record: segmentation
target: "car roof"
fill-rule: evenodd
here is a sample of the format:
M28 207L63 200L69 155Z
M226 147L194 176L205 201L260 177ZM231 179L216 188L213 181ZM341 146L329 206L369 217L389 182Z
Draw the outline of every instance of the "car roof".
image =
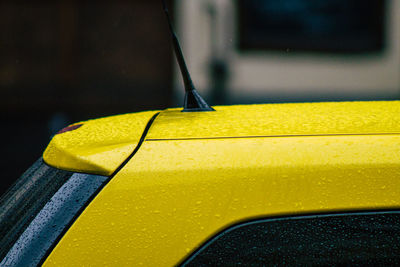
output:
M192 139L213 138L285 136L312 135L366 134L400 133L400 101L372 101L370 102L336 102L314 103L270 104L223 106L214 107L217 112L183 112L179 109L169 109L161 112L145 139Z
M105 175L111 175L132 153L138 145L141 139L148 140L173 140L223 138L306 136L341 135L400 134L400 101L372 101L370 102L335 102L313 103L269 104L248 105L216 106L214 112L183 112L178 108L161 111L153 111L120 115L82 122L81 127L55 135L44 153L44 159L47 164L61 169ZM148 134L143 136L147 124L149 128ZM157 115L153 123L148 123Z

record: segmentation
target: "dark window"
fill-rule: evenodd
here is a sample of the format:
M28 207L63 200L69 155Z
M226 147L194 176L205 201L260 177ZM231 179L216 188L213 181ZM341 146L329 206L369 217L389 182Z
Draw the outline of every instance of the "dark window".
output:
M367 0L285 0L278 1L274 0L239 0L239 25L240 33L239 42L241 50L268 50L272 49L298 51L317 51L347 53L378 52L383 49L384 37L385 1Z
M73 174L73 172L63 171L47 166L41 158L31 166L16 182L10 189L0 200L0 259L2 259L21 234L33 219L36 215L55 193Z
M57 169L46 165L41 158L29 169L22 176L14 185L0 200L0 266L35 266L40 263L55 244L62 234L73 221L74 217L78 215L82 209L108 179L109 177L69 172Z
M184 262L183 266L236 266L241 264L247 266L284 265L364 265L400 265L400 211L387 211L385 212L373 212L303 216L260 220L241 224L227 229L208 242Z

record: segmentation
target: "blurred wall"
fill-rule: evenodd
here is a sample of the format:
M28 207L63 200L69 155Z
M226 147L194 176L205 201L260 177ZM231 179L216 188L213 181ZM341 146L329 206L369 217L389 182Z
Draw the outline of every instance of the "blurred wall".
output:
M171 102L172 53L168 31L160 0L112 1L0 1L0 117L2 146L1 151L1 193L33 163L41 154L49 141L52 134L69 123L103 116L152 109L161 109L169 106Z
M176 0L176 10L179 14L179 31L183 47L193 79L199 90L213 104L290 102L309 101L364 100L400 99L400 0L367 1L357 0L331 0L327 1L309 0L283 0L279 2L272 0ZM343 35L349 34L342 20L345 14L341 14L341 10L335 10L337 3L344 5L357 5L354 11L360 13L365 11L367 5L379 3L383 5L383 49L375 51L335 52L318 49L299 50L286 48L280 39L281 47L272 49L253 49L245 51L240 49L240 15L245 2L255 3L259 9L274 5L277 10L265 12L264 18L258 17L258 24L273 17L277 18L275 22L292 27L301 30L305 25L292 25L291 16L298 16L311 26L307 29L323 32L329 40L330 27L342 29ZM175 71L174 87L177 95L177 100L181 99L182 88L178 71ZM363 25L364 21L355 21L363 33L367 32L368 25ZM281 35L282 39L286 39L290 48L294 34ZM344 40L332 38L338 47L345 45ZM259 36L265 39L269 38L272 47L276 41L268 36ZM362 33L353 39L363 38ZM311 44L316 40L310 39L306 40ZM332 20L336 12L337 18Z

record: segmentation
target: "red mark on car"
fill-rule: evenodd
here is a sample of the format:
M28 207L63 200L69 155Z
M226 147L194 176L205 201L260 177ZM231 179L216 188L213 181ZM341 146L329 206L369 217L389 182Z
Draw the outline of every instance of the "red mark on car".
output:
M66 132L72 131L81 127L84 124L74 124L76 125L71 125L64 128L57 132L57 134L60 134Z

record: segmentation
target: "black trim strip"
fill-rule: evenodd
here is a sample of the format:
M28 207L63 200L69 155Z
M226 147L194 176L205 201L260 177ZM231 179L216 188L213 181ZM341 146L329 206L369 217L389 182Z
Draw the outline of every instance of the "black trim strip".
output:
M126 165L137 152L140 148L142 144L145 140L145 138L151 126L156 118L160 113L159 111L158 113L154 114L147 124L137 145L131 154L125 160L102 184L87 200L81 207L78 212L76 212L74 217L70 221L64 228L57 238L49 248L44 255L38 265L43 265L43 264L50 254L60 241L69 229L86 208L100 192L117 173Z
M373 209L355 210L348 210L320 212L316 212L293 214L284 214L253 218L238 221L218 231L205 241L201 243L198 247L180 261L176 266L183 267L187 265L199 254L214 242L222 236L240 227L249 225L256 224L268 221L269 222L288 220L315 219L315 218L332 217L343 216L362 215L387 214L400 213L400 207L395 207L391 208L383 208L381 209L377 208Z
M270 138L291 137L320 137L341 136L371 136L392 135L400 135L400 133L360 133L358 134L319 134L311 135L313 134L295 135L297 134L291 135L275 135L243 136L237 136L215 137L204 137L182 138L164 138L166 139L160 138L151 138L144 140L147 141L177 141L184 140L182 141L189 140L204 140L225 139L236 139L257 138Z

